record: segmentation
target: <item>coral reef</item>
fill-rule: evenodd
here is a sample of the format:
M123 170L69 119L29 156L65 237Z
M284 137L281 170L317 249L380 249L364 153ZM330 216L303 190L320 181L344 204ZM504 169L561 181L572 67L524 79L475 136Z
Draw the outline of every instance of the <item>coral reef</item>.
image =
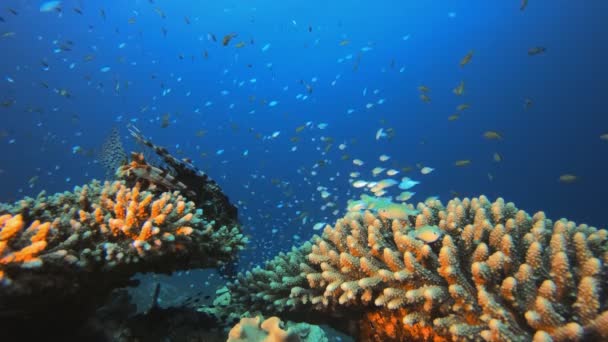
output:
M264 320L260 315L253 318L245 317L230 330L227 342L308 342L327 342L328 340L323 330L318 327L303 323L288 323L285 331L281 326L281 320L277 317L271 317Z
M249 314L264 313L279 313L295 309L297 304L302 302L299 298L290 296L292 289L297 286L305 286L306 282L305 274L301 271L301 267L306 268L307 255L312 251L312 244L307 242L298 248L293 247L289 253L281 253L265 264L263 268L259 266L238 276L234 282L228 284L228 291L220 293L218 299L223 296L229 298L221 304L231 307L230 313L232 318L239 313ZM237 298L236 302L230 299ZM315 269L308 269L309 272Z
M228 226L206 220L201 209L178 192L162 192L152 189L144 190L137 181L131 188L123 181L101 183L94 181L87 185L75 188L73 192L66 192L48 196L43 192L36 198L26 198L13 204L0 204L0 317L6 319L34 318L40 315L48 321L65 319L62 315L80 316L94 309L112 289L130 284L130 277L139 272L158 272L169 273L182 269L213 267L232 260L247 241L238 225ZM63 308L53 317L49 317L48 312L57 308Z
M232 300L225 310L233 312L247 308L269 315L287 316L297 312L312 312L316 315L342 316L357 323L358 339L369 341L408 340L417 341L460 341L475 340L498 341L575 341L608 339L608 286L607 281L608 231L574 223L563 219L553 222L541 211L532 216L501 199L491 202L484 196L471 199L452 199L445 207L437 200L429 200L417 206L418 214L400 218L392 218L370 211L349 213L332 227L328 225L321 236L317 236L300 248L279 256L265 265L240 275L236 281L228 285Z

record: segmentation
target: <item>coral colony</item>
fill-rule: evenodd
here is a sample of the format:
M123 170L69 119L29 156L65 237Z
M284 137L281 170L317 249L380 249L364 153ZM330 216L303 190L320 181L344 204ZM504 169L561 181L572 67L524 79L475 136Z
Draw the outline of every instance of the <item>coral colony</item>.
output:
M363 341L465 341L482 339L488 341L575 341L608 339L608 313L606 278L608 258L608 231L565 220L550 221L542 211L531 216L500 198L493 202L482 196L470 199L453 199L444 206L438 199L430 199L416 206L363 197L360 203L351 202L346 215L301 246L241 274L219 291L212 305L195 305L196 312L215 319L216 326L227 327L237 323L229 333L229 341L273 340L327 341L317 326L288 322L282 328L281 320L328 324ZM118 165L115 181L93 181L69 192L25 198L12 204L0 204L0 317L6 322L57 324L81 320L98 308L112 290L130 285L132 276L139 272L171 273L180 269L219 267L233 261L248 241L238 224L236 209L213 180L186 160L179 160L132 128L131 132L138 142L152 149L163 161L157 165L148 164L141 153L133 153L129 163L115 133L104 147L104 165Z
M370 211L350 213L300 247L238 276L238 280L228 285L229 292L221 295L230 299L224 309L230 316L263 314L305 320L311 312L338 327L343 326L345 321L354 321L350 332L363 341L462 341L482 339L488 341L552 341L599 340L608 338L608 314L605 279L608 256L608 231L565 220L551 221L541 211L532 216L499 198L493 203L482 195L478 198L450 201L445 208L438 200L430 200L417 206L419 214L408 219L385 219ZM202 311L213 312L219 308L201 307Z

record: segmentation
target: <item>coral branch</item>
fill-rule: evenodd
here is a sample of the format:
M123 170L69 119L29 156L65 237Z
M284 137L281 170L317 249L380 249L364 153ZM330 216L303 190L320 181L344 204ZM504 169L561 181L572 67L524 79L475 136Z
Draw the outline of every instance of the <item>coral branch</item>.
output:
M608 252L608 231L574 223L563 219L552 223L541 211L532 216L499 198L493 203L483 196L478 198L450 201L445 208L437 199L419 203L417 216L391 219L370 211L350 213L300 248L281 255L260 268L239 276L236 282L228 286L232 295L231 309L243 307L269 314L284 315L295 310L302 312L316 312L330 316L358 313L359 339L375 341L398 340L470 340L505 341L552 340L556 341L598 339L608 336L606 291ZM264 278L273 279L270 287Z
M131 188L121 181L101 183L95 181L73 191L47 196L43 193L36 198L26 198L12 205L0 204L0 227L0 316L14 312L26 312L30 315L43 314L56 305L66 308L63 312L73 311L77 316L87 305L89 310L111 290L129 284L130 277L138 272L171 272L182 269L218 266L232 260L247 241L237 226L225 226L205 219L202 211L178 192L166 192L142 191L138 182Z

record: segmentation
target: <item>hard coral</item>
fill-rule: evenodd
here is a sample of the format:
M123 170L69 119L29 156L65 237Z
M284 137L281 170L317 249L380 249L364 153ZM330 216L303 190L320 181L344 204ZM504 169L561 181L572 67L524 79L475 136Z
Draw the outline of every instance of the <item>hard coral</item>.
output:
M258 266L251 270L238 275L237 279L232 283L228 284L229 292L232 298L238 299L229 303L233 306L233 315L246 311L268 313L277 313L294 310L297 304L302 301L298 298L290 298L290 292L299 285L304 286L306 282L305 274L301 274L300 265L304 266L307 254L311 251L311 243L306 243L299 248L294 248L288 253L281 253L272 260L267 262L263 268Z
M38 267L42 261L36 256L43 251L47 247L46 237L50 228L50 223L46 222L42 224L38 221L34 221L26 230L22 232L24 225L23 219L21 215L14 216L8 214L0 216L0 284L10 284L11 279L6 276L3 268L13 265L18 265L24 268L31 268ZM21 234L30 238L18 243L14 243L14 237Z
M608 338L608 311L606 278L608 257L608 231L574 223L563 219L553 222L540 212L532 216L499 198L493 203L483 196L478 198L450 201L445 208L437 199L418 204L419 214L403 219L388 219L369 211L349 213L332 227L326 226L322 236L314 236L308 255L303 262L299 249L284 256L277 262L243 275L229 287L233 293L233 308L243 303L252 304L267 314L281 313L294 309L314 311L330 315L339 315L348 312L359 313L359 338L365 340L447 340L462 341L483 339L489 341L550 341L578 340ZM262 284L258 277L275 272L280 283L272 281ZM243 295L248 289L265 290L266 296Z
M0 234L0 316L16 319L15 313L26 313L31 316L43 315L54 307L61 307L66 310L57 315L57 320L62 314L79 316L81 312L91 310L111 289L127 285L131 276L138 272L169 272L185 269L216 266L233 259L246 242L238 226L225 226L203 219L203 212L178 192L141 191L139 184L129 187L122 181L100 183L95 181L73 191L47 196L43 193L35 199L27 198L12 205L0 205Z
M277 317L271 317L265 320L260 316L253 318L244 317L230 330L227 342L308 342L327 342L328 340L324 333L319 327L310 325L305 323L288 323L286 330L281 327L282 321Z

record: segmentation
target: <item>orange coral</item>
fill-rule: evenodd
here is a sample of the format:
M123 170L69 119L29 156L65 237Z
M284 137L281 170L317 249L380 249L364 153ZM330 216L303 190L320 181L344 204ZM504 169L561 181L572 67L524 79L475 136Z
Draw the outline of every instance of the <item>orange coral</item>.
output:
M185 206L185 202L183 201L179 201L177 205L177 212L178 214L182 214L184 212Z
M190 235L193 231L194 230L190 227L184 226L186 227L181 227L176 230L176 234L181 235Z
M50 222L46 222L42 224L39 224L39 220L34 222L37 223L37 232L29 239L32 243L46 240L46 238L50 229L51 225L51 223Z
M47 245L47 241L37 241L25 247L20 250L9 255L1 259L0 258L0 263L7 264L7 263L26 262L30 261L34 259L36 255L45 249Z
M237 220L224 224L206 220L202 210L178 191L161 193L157 187L141 187L122 181L100 183L94 181L82 187L77 187L71 192L64 192L52 195L41 194L34 198L28 197L11 204L0 203L0 311L18 320L26 316L33 323L51 318L64 322L77 320L98 306L99 300L116 288L125 287L136 272L160 272L164 273L193 268L214 267L231 260L247 240L241 233Z
M104 220L103 213L101 209L102 208L98 208L100 207L96 208L94 212L95 220L98 224L101 224Z
M155 216L151 215L152 216L155 223L159 225L163 224L165 220L166 216L167 215L161 214L159 214Z
M436 331L430 326L418 323L409 326L402 323L402 319L409 313L402 308L394 311L386 310L379 310L366 313L363 322L360 327L360 339L366 341L394 341L398 340L434 342L447 342L447 339L438 335Z
M120 234L121 228L124 225L123 220L119 219L113 219L113 218L109 220L109 226L111 230L113 236L117 236Z
M153 196L152 195L148 195L142 200L144 201L139 202L137 210L137 216L140 220L145 218L147 214L146 213L146 209L150 204L152 200Z
M21 231L24 225L23 220L21 215L12 216L7 214L0 217L0 223L2 226L0 229L0 241L4 241L8 240L20 231Z
M106 234L108 226L114 237L125 235L136 241L146 241L155 234L152 224L159 226L167 224L167 215L176 215L179 222L186 222L192 220L194 214L187 210L188 205L179 194L163 193L158 199L153 201L154 197L151 193L141 192L139 182L133 188L129 188L117 181L112 184L107 184L101 193L99 205L94 203L94 210L90 213L81 209L78 213L80 222L85 223L92 215L99 226L101 233ZM192 232L180 226L176 226L175 233L187 235ZM176 197L174 206L172 195ZM113 198L108 195L115 192Z
M79 212L80 222L83 223L87 221L88 217L87 218L87 214L84 210L80 210Z
M128 209L126 215L126 219L125 223L126 225L129 229L134 226L138 223L138 219L136 211L137 211L138 203L136 199L138 197L134 197L129 204Z
M144 224L140 233L136 240L144 241L151 237L153 234L152 228L152 224L150 221L146 221Z
M0 264L23 263L39 260L35 257L46 248L47 244L46 238L51 226L51 222L46 222L42 224L37 220L33 222L25 231L27 234L32 233L30 240L31 244L25 246L17 251L11 251L9 244L9 240L13 239L19 232L23 230L24 224L22 216L18 215L14 216L8 214L0 217L0 247Z

